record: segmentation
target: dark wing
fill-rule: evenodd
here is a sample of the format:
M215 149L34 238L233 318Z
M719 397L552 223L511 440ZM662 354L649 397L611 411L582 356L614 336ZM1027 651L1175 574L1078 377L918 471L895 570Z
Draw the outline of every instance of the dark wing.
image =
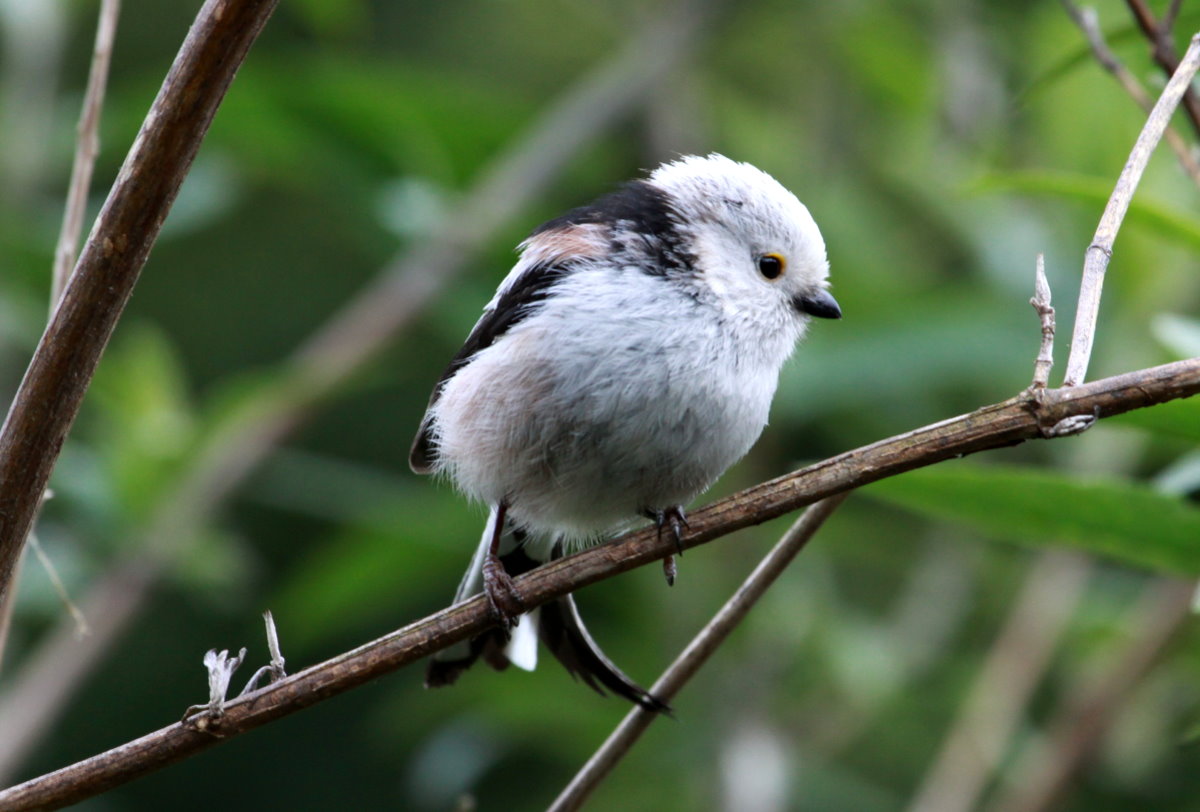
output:
M522 246L522 258L502 286L493 307L486 311L435 385L426 412L410 452L410 466L415 473L430 473L436 460L429 409L436 403L444 384L477 353L487 348L533 311L546 298L553 286L581 262L612 254L619 263L621 254L633 247L643 261L638 265L651 274L690 269L693 260L683 247L683 239L676 226L678 217L667 194L646 181L633 181L587 205L538 226ZM626 244L630 239L640 243L634 247ZM653 257L654 262L644 263L645 256Z
M554 229L538 231L526 242L522 259L515 270L515 276L477 323L462 347L449 363L435 384L425 415L411 448L409 460L411 469L417 473L430 473L436 459L436 449L432 441L432 424L429 410L437 402L444 384L477 353L490 346L514 326L529 316L549 294L552 287L572 270L578 260L598 252L602 246L591 233L581 233L582 226L565 224Z

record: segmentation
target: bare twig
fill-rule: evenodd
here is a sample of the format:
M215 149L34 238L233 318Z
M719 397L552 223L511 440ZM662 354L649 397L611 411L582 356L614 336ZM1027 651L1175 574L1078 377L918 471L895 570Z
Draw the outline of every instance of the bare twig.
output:
M1023 718L1022 713L1050 661L1087 582L1092 567L1086 557L1074 552L1055 550L1044 553L1034 562L1024 585L939 752L909 808L910 812L964 812L975 809L980 795L1005 754L1005 747Z
M851 451L754 487L696 511L689 516L690 532L679 542L686 549L880 479L951 458L1043 437L1043 428L1076 414L1109 416L1200 392L1200 358L1146 369L1069 388L1027 394ZM485 597L480 595L227 704L218 730L222 740L255 728L357 686L477 634L494 623ZM176 724L71 766L0 792L0 811L53 808L81 800L185 758L215 743L217 739ZM676 540L647 528L550 563L514 580L525 605L531 609L553 598L642 565L657 562L676 551Z
M656 681L649 691L667 702L693 677L819 529L848 494L842 493L812 505L789 529L746 579L739 588ZM572 812L580 808L593 791L627 754L642 734L660 714L636 707L631 710L548 808L548 812Z
M1161 26L1156 20L1153 13L1142 0L1125 0L1143 33L1151 44L1152 56L1168 77L1176 73L1180 63L1171 36L1171 30L1178 13L1178 8L1170 9ZM1183 97L1183 105L1195 132L1200 136L1200 98L1189 88Z
M12 587L11 576L39 506L46 484L103 350L126 304L154 241L220 101L244 57L278 0L208 0L196 19L130 151L81 256L71 281L30 363L0 433L0 599Z
M90 631L86 617L72 599L56 567L41 545L36 534L31 532L28 538L28 546L35 554L50 580L60 600L74 624L76 639L85 637Z
M1084 765L1137 686L1162 656L1165 648L1173 639L1190 616L1196 585L1194 581L1160 579L1149 584L1132 610L1125 644L1109 655L1103 665L1064 691L1061 707L1050 723L1046 742L1037 748L1036 757L1019 762L1017 774L1004 784L1006 789L989 808L990 812L1042 812L1054 808L1070 786L1070 781Z
M1045 272L1044 254L1039 253L1036 260L1035 283L1035 295L1030 299L1030 303L1038 314L1041 325L1042 339L1036 360L1031 390L1043 389L1048 385L1049 375L1053 365L1053 349L1055 334L1055 311L1051 304L1051 292Z
M99 124L121 0L102 0L100 8L92 61L77 132L76 150L68 191L66 209L55 254L49 309L52 315L57 306L75 263L77 245L81 235L94 163L99 151Z
M131 544L131 553L114 565L80 602L92 625L92 636L81 646L77 645L61 623L27 662L0 701L0 779L9 774L50 725L64 700L137 614L149 590L207 518L250 472L348 378L364 365L474 259L475 255L519 214L522 208L548 186L570 159L653 93L659 81L696 43L704 23L725 0L681 0L656 21L646 25L615 54L567 90L508 150L495 159L460 205L428 239L399 255L382 273L311 338L284 369L277 386L249 405L206 444L176 488L158 505L143 534Z
M1082 31L1097 62L1112 75L1145 113L1149 114L1153 108L1154 100L1137 79L1117 58L1108 45L1099 24L1097 12L1092 8L1080 8L1071 0L1060 0L1068 15ZM1188 143L1173 127L1167 126L1163 136L1182 167L1196 184L1200 185L1200 168Z
M1149 116L1118 179L1086 254L1070 354L1063 386L1077 385L1085 379L1092 349L1104 277L1116 236L1143 171L1174 110L1200 65L1200 35L1195 35L1178 70L1172 77Z

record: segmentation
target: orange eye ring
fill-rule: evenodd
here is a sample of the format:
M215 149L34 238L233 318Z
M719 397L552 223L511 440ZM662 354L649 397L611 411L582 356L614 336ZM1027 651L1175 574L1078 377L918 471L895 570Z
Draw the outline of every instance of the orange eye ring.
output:
M786 269L786 261L783 256L777 253L768 253L759 257L757 263L758 269L762 276L768 280L773 281L781 277L784 273Z

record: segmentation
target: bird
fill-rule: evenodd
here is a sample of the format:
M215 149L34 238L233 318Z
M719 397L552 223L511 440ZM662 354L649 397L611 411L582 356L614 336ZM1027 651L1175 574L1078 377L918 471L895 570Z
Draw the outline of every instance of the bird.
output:
M483 592L498 623L472 640L436 654L426 670L426 686L448 685L480 658L496 669L535 667L539 638L571 674L602 694L613 692L650 711L667 712L670 707L619 670L588 633L570 594L527 612L512 577L648 520L679 541L687 526L684 508L752 447L766 424L780 373L813 318L839 319L842 310L828 289L828 261L822 233L806 207L775 178L752 165L714 154L680 156L594 200L539 226L518 246L518 259L435 385L409 454L412 471L447 478L469 499L487 506L489 513L482 537L456 595L456 603ZM668 583L675 583L674 556L663 559Z

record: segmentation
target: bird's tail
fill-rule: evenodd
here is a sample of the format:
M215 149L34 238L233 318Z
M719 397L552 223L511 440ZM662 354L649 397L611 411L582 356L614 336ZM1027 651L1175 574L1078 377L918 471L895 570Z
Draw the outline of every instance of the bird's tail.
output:
M651 711L670 713L669 706L629 678L604 654L584 626L572 596L568 594L549 602L522 616L510 635L497 626L470 640L434 654L426 671L426 687L436 687L453 683L460 674L481 658L496 670L503 670L511 664L532 671L537 660L537 640L541 640L568 672L602 695L609 691ZM482 591L482 568L498 514L493 508L484 530L480 544L456 594L456 604ZM506 571L514 577L533 569L541 563L530 557L521 545L524 534L510 526L505 528L500 547L500 557ZM551 558L561 557L561 545L555 544Z

